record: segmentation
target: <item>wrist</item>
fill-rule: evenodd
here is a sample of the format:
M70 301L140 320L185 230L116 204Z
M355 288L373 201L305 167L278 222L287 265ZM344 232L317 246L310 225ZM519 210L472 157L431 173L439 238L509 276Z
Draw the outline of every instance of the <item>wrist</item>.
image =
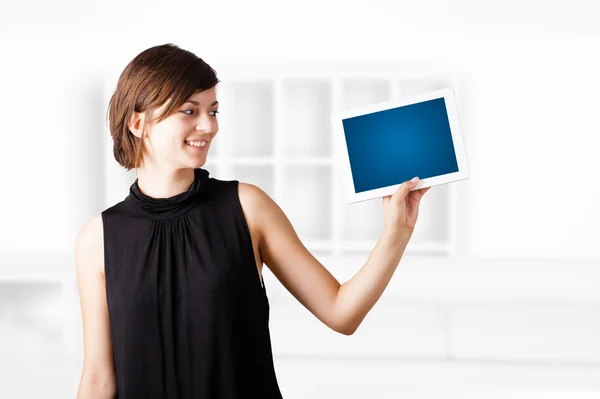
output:
M388 230L390 229L385 229L381 235L379 240L381 244L387 247L391 247L403 250L406 246L412 235L412 230L400 229Z
M412 229L398 228L390 229L392 228L384 228L383 232L381 237L386 240L398 241L403 239L408 240L412 235L413 231Z

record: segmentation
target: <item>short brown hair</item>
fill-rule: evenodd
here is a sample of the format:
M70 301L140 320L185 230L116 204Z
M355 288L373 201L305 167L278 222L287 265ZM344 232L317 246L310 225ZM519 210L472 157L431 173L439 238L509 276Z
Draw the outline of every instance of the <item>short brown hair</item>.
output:
M140 167L142 160L142 149L141 140L130 131L128 124L134 111L144 113L146 117L143 132L147 132L145 127L151 122L160 122L172 114L196 92L213 88L219 81L216 75L216 71L200 58L191 52L180 48L172 43L167 43L149 48L138 55L128 64L119 77L116 89L110 99L108 106L108 120L109 128L113 141L113 151L115 159L128 170ZM153 121L153 112L169 99L173 99L160 116Z

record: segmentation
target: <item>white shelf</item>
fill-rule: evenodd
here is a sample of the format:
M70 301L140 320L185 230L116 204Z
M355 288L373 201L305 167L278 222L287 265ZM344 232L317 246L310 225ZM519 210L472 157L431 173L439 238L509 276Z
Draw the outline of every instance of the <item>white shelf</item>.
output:
M330 181L331 183L331 168L324 166L298 165L291 165L283 168L283 173L285 177L282 188L283 192L279 200L280 205L302 240L313 240L330 241L332 236L331 219L330 217L332 208Z
M225 141L229 145L221 147L223 153L233 157L271 157L274 152L273 142L274 130L272 115L274 106L273 82L265 79L255 79L224 85L227 93L221 96L226 98L222 104L220 99L220 110L223 115L222 119L227 119L224 131L220 125L221 136L231 136L231 140ZM215 142L219 141L218 137Z
M330 133L330 119L332 103L332 88L331 80L326 77L318 78L304 77L306 78L280 77L279 83L281 92L280 105L281 121L278 133L282 138L282 154L284 159L303 157L331 157L332 145L329 139Z

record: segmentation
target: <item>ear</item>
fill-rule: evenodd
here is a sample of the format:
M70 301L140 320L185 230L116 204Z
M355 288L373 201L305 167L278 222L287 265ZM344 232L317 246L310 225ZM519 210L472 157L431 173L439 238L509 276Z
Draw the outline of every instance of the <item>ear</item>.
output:
M141 139L142 135L145 117L145 114L138 112L134 111L132 115L131 116L128 126L129 130L137 137Z

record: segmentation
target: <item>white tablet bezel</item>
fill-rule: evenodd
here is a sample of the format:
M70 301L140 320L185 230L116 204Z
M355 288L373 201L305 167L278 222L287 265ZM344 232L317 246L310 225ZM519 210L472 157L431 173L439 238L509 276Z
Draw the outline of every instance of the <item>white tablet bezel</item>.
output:
M355 192L350 165L348 150L342 123L344 119L390 109L434 99L444 98L459 171L453 173L425 178L421 178L418 184L413 190L462 180L470 178L470 170L466 153L454 90L450 87L426 92L416 95L412 95L396 99L344 110L331 114L331 123L336 145L340 147L336 163L340 171L344 196L348 204L381 197L393 194L403 182L392 185L358 193Z

